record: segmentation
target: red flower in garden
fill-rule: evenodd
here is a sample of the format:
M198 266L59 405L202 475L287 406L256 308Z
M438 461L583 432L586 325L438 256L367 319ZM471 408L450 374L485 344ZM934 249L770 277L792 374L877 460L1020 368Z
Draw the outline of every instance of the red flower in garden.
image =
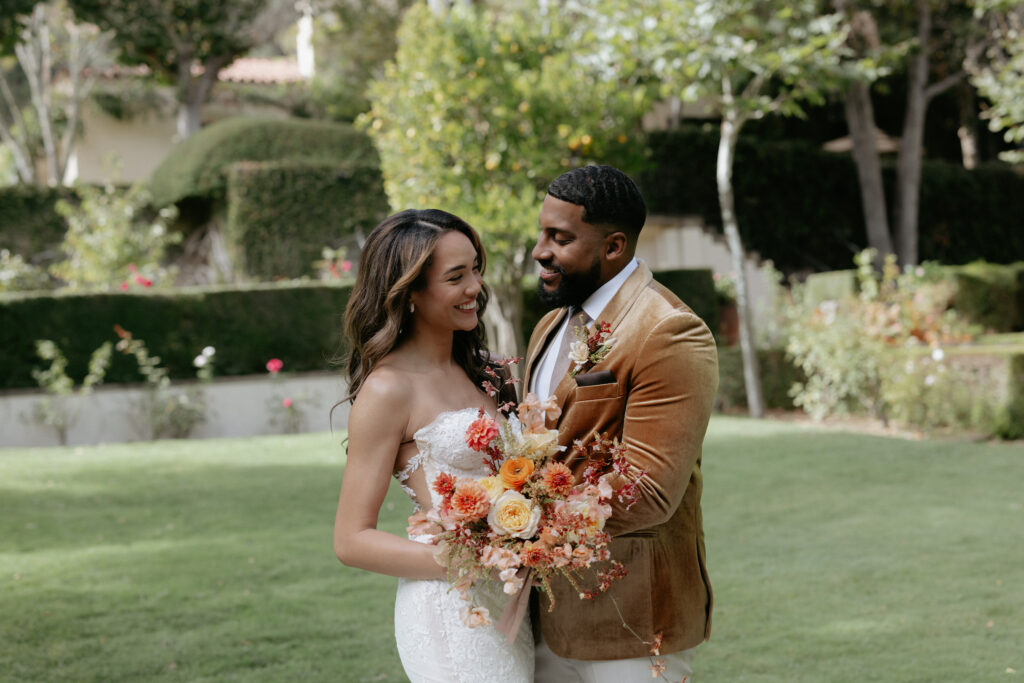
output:
M352 262L348 260L341 261L341 268L343 272L347 273L351 271L352 267Z
M272 374L277 374L283 367L283 361L277 358L273 358L266 362L266 370Z
M121 291L127 291L129 288L129 282L125 281L121 283L120 287Z
M293 402L291 398L284 398L282 402L283 407L286 408L291 408L293 404Z

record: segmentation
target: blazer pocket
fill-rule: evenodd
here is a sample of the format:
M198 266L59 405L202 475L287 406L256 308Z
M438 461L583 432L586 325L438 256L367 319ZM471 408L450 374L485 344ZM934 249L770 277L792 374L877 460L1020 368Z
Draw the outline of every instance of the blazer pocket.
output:
M590 385L577 386L574 398L576 402L616 398L620 396L619 385L614 381L610 383Z

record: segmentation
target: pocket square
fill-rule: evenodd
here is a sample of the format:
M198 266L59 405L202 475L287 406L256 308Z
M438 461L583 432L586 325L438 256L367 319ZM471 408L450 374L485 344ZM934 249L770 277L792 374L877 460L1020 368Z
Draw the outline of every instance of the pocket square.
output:
M574 377L578 386L590 386L602 384L613 383L617 380L614 375L610 370L602 370L598 371L579 374Z

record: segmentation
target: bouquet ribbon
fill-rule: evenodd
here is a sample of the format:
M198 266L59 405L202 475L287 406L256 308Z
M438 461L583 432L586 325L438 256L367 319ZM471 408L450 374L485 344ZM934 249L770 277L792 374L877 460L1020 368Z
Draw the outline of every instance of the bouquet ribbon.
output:
M512 644L516 639L521 624L525 616L529 602L532 580L533 568L526 570L523 583L518 592L509 599L495 627L498 631L504 635L507 643Z

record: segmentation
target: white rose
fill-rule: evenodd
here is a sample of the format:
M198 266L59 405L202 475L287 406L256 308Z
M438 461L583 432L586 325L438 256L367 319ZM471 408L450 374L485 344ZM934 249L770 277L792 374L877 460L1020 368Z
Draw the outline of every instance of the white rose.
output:
M571 361L579 365L585 364L589 359L589 349L586 343L582 341L576 341L571 344L570 348L569 357Z

